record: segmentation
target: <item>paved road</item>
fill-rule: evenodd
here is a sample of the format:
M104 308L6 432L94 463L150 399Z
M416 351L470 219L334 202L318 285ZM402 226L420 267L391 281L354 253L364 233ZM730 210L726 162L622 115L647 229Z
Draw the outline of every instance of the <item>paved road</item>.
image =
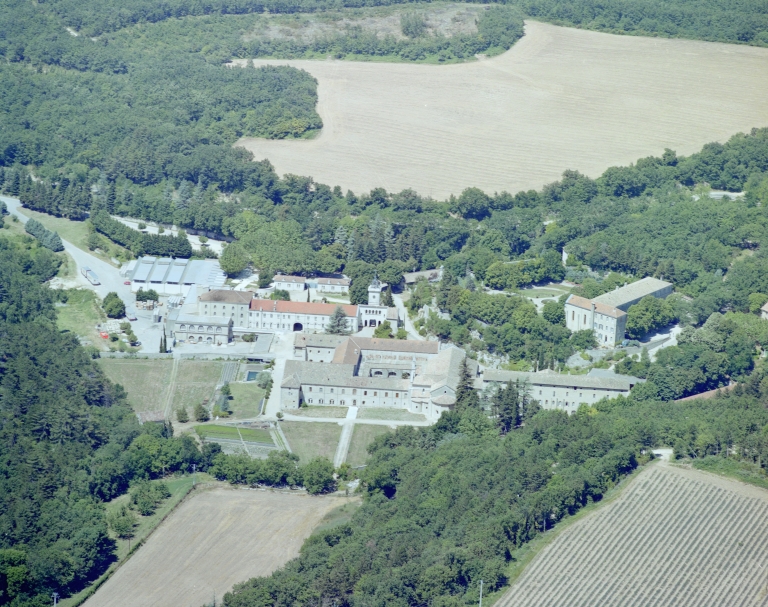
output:
M420 335L419 335L408 315L408 311L403 302L401 295L397 294L393 294L393 301L401 316L404 320L404 325L409 339L422 341L426 339Z
M128 307L135 307L135 295L131 291L130 286L122 284L124 280L119 274L118 269L88 252L84 251L68 241L62 239L65 251L72 257L78 267L77 275L75 279L78 285L93 290L102 298L109 292L116 292ZM160 324L152 322L152 312L136 310L138 320L132 323L134 332L142 343L142 350L146 352L158 352L163 329ZM18 199L0 196L0 200L5 202L10 213L14 213L24 225L30 219L25 215ZM100 281L101 285L93 285L84 278L79 270L83 267L88 267L96 273Z
M354 428L354 421L358 412L358 407L351 406L348 409L345 421L342 424L342 430L333 462L334 467L337 468L346 460Z

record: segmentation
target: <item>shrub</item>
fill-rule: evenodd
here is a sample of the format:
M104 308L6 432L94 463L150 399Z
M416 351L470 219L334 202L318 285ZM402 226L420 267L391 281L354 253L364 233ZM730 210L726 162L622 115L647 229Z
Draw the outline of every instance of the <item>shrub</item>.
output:
M125 304L115 292L109 292L104 299L102 305L104 311L109 318L121 318L125 316Z
M210 415L208 411L205 406L201 402L195 406L194 410L194 414L196 421L200 422L204 422L209 421Z
M178 409L176 413L177 421L180 423L187 423L189 420L189 416L186 407L183 406Z

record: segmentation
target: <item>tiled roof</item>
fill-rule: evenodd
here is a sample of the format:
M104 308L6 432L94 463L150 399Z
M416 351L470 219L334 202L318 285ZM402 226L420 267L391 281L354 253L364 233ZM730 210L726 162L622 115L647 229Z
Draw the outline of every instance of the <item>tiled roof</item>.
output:
M249 304L253 297L253 291L211 290L200 295L198 299L204 302L219 302L237 304Z
M435 341L401 340L377 338L356 337L350 337L361 350L372 350L402 352L432 354L437 354L439 351L439 342Z
M625 312L617 308L582 297L575 295L570 295L565 303L587 310L591 311L593 303L595 307L595 311L601 314L615 318L620 318L627 315Z
M250 308L253 311L257 311L286 313L330 316L338 305L332 304L308 302L278 301L255 299L251 301ZM341 307L347 317L357 317L357 305L341 305Z
M280 387L295 387L297 377L300 385L337 386L355 388L365 388L404 391L409 390L409 381L398 378L372 377L360 377L354 376L354 365L287 360L285 370L285 379Z

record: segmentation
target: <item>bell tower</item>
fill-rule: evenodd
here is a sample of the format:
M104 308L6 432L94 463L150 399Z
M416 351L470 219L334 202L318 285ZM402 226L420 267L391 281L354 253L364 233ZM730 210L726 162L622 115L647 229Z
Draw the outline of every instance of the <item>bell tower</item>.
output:
M375 273L372 281L368 289L368 305L375 306L381 306L381 294L383 289L383 285L378 278L377 273Z

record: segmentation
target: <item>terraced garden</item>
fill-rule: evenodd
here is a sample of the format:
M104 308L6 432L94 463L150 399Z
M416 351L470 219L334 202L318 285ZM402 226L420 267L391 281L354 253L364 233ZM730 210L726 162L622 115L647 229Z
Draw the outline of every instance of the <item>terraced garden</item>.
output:
M710 474L659 463L640 473L619 498L567 528L535 558L508 593L496 603L497 607L594 607L633 607L649 605L684 607L754 605L767 605L765 565L768 557L768 491Z

